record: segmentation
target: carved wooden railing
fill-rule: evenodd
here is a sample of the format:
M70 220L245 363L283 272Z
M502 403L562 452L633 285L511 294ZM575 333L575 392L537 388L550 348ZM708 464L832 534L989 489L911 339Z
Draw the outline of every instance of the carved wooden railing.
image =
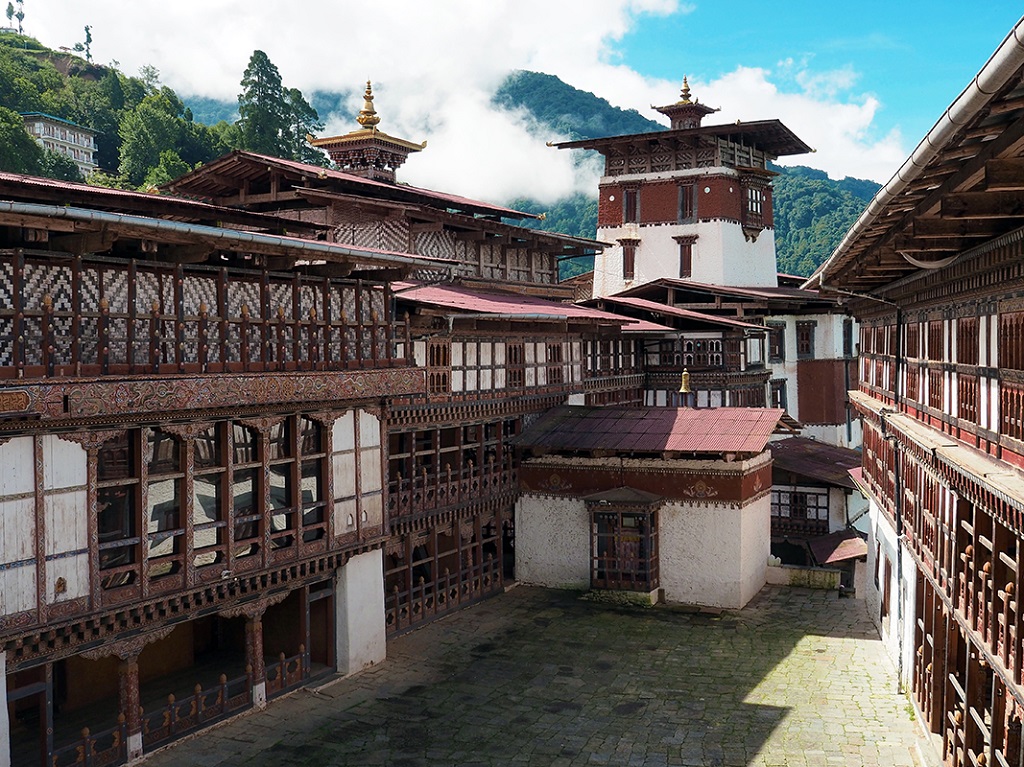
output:
M410 359L396 356L397 343L411 351L408 326L392 318L389 288L357 281L209 267L97 258L40 256L0 251L0 378L43 378L59 376L133 375L301 370L332 370L412 364Z
M70 767L74 765L84 765L88 767L109 767L127 762L127 726L125 717L122 713L113 727L93 733L89 728L83 728L79 738L63 746L54 749L51 754L51 767Z
M275 697L291 690L310 678L310 657L304 645L300 644L298 655L286 656L284 652L280 653L277 661L266 664L266 690L268 698Z
M464 568L459 572L453 573L447 569L436 579L428 582L422 577L409 590L395 586L386 597L386 628L389 633L399 632L494 593L502 587L501 562L489 553L484 561Z
M516 488L517 474L509 457L500 462L487 462L477 466L471 461L454 472L448 464L441 473L428 473L425 468L407 479L398 472L389 489L389 519L394 520L473 501L482 501Z
M148 751L188 733L205 727L251 706L251 681L248 675L229 680L222 674L217 685L204 689L197 683L192 694L180 700L169 694L165 705L150 712L143 711L143 748Z

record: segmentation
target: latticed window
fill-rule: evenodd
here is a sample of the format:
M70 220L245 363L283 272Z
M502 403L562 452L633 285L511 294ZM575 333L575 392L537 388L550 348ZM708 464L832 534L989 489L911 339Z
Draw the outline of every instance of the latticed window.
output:
M942 320L933 320L928 323L928 359L934 361L942 361L944 357L944 329Z
M451 345L449 340L432 340L427 343L428 391L432 394L442 394L450 392L451 382Z
M562 384L564 381L563 356L562 343L549 343L547 346L547 380L548 384Z
M622 248L622 276L623 280L633 280L635 276L635 267L636 245L633 243L623 243Z
M657 512L598 511L591 508L591 584L594 588L617 589L632 591L651 591L659 586Z
M978 364L979 337L978 332L978 321L976 317L968 317L957 320L957 362L970 365Z
M919 357L919 325L915 323L911 323L906 326L906 343L905 356L909 358L915 358Z
M764 192L761 188L755 187L748 187L746 196L747 200L745 222L749 224L760 225L763 220Z
M769 362L782 362L785 358L785 324L768 323L766 327L768 328L768 356Z
M797 359L814 358L814 334L816 323L812 322L799 322L796 324L797 348Z
M999 318L998 360L999 367L1014 370L1024 370L1024 312L1010 312L1001 314Z
M635 223L639 222L640 209L639 194L639 189L635 187L631 188L625 188L623 191L623 219L624 223Z
M506 383L508 388L522 388L525 383L525 351L523 343L508 343L506 346Z
M692 183L679 185L678 223L689 223L695 221L697 214L697 203L696 186Z

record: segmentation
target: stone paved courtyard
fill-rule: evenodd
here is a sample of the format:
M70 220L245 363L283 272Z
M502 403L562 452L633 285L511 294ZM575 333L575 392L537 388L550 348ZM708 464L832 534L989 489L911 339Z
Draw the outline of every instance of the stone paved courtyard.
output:
M908 699L896 692L895 674L860 600L837 600L834 592L766 587L746 609L714 615L673 609L616 606L580 598L576 593L521 587L389 642L387 662L349 679L300 692L148 758L147 767L379 765L389 767L515 765L557 766L594 765L916 765L939 762L913 718Z

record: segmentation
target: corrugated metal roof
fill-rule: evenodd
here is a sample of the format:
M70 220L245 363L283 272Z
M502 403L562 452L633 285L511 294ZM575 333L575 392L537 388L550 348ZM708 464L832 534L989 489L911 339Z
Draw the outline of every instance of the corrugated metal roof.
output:
M260 173L274 167L293 171L307 178L341 182L345 185L366 190L372 197L374 190L385 192L384 196L443 203L443 207L471 211L488 215L520 219L525 218L537 218L536 215L464 197L401 184L390 183L369 179L340 171L240 150L235 150L169 183L167 187L179 193L212 194L212 187L206 182L222 173L226 173L231 166L257 166Z
M848 529L831 534L808 539L807 543L815 559L820 566L831 564L867 556L868 551L866 542L856 531Z
M605 324L617 324L626 325L637 322L630 318L573 304L561 303L513 293L482 292L455 285L420 285L406 282L393 284L397 299L414 303L429 305L466 312L530 318L540 316L549 317L552 321L569 319L588 320Z
M601 299L609 303L641 309L668 316L678 317L723 326L762 332L767 331L764 326L732 319L725 317L712 315L672 306L645 299L623 296L611 296Z
M861 467L861 452L832 445L801 437L792 437L770 443L776 468L833 485L856 490L857 486L850 474L850 470Z
M560 406L549 411L514 441L521 447L571 452L604 451L643 453L761 453L784 411L780 409L750 408L717 408L709 409L648 407L608 407Z

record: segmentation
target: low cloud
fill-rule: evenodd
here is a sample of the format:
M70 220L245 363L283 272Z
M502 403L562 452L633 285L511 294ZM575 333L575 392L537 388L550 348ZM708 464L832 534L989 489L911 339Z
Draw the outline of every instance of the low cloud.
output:
M324 117L327 134L352 131L366 78L372 78L383 131L414 141L428 140L428 149L411 157L399 173L406 182L500 202L523 195L551 201L574 191L594 191L597 174L593 164L580 163L574 153L545 147L545 141L562 139L523 114L500 109L490 102L493 92L512 69L527 69L557 75L567 83L656 119L649 105L676 101L681 83L644 77L623 62L615 45L644 17L690 13L696 5L675 0L436 0L400 0L374 5L368 16L365 6L331 0L309 0L298 7L250 0L176 0L170 3L52 0L28 8L25 29L51 47L71 46L82 37L84 24L92 25L94 60L104 63L117 59L122 70L133 74L143 65L157 66L164 82L182 94L234 100L240 91L239 81L253 49L263 49L278 67L287 86L300 88L308 95L315 90L352 92L345 109ZM874 137L871 124L880 105L869 96L852 92L857 78L852 71L820 73L803 61L774 76L765 70L740 68L713 81L691 84L704 102L724 108L708 122L779 118L819 152L793 160L827 170L832 176L855 175L885 180L906 155L898 133ZM159 34L139 34L142 29L159 30Z

